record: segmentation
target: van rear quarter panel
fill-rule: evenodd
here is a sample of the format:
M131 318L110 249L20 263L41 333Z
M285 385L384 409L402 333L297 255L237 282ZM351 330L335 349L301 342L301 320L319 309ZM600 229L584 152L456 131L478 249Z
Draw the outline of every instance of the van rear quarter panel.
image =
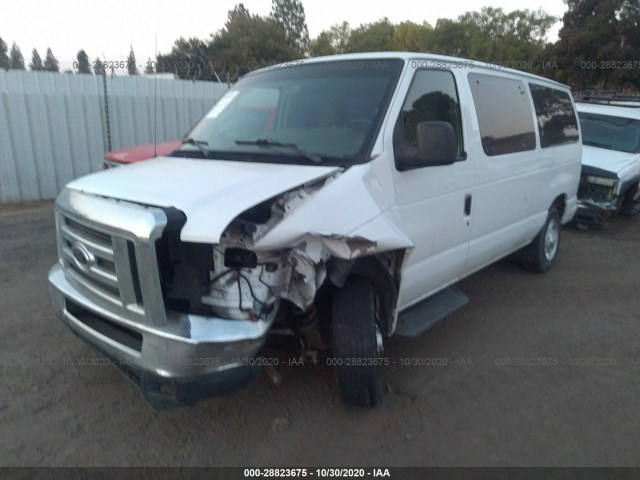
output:
M472 72L498 77L514 79L523 82L530 107L536 138L536 146L534 150L501 155L489 156L483 150L477 113L470 87L468 76L472 71L458 71L460 88L466 89L471 108L468 148L468 156L474 159L475 181L473 196L472 227L467 262L464 269L465 276L526 245L535 237L545 223L548 211L556 198L561 197L565 200L564 223L574 216L581 163L581 141L541 149L537 118L529 87L530 82L564 91L570 96L570 89L551 82L547 83L542 80L532 80L526 76L502 71L498 69L483 69Z

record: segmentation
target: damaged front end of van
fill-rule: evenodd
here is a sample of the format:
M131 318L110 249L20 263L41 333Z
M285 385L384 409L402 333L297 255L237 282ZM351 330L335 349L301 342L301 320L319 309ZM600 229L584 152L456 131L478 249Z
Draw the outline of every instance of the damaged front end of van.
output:
M251 195L243 194L248 180L231 163L197 161L198 169L216 169L220 187L207 201L189 194L193 184L162 199L153 193L125 188L120 192L112 186L139 183L153 170L142 165L89 176L71 183L58 197L56 205L59 262L49 273L51 296L57 314L75 334L92 344L140 388L148 402L157 407L191 404L210 395L232 391L252 382L265 363L260 351L270 335L295 339L300 355L313 358L331 346L330 327L331 289L340 287L348 276L358 271L370 278L378 292L380 335L393 333L401 266L411 245L385 209L384 195L369 180L372 164L356 166L346 171L330 167L280 166L272 178L254 179L271 186ZM157 158L155 187L171 183L181 168L179 158ZM357 210L342 204L347 191ZM238 188L224 188L236 181Z
M59 261L48 274L56 314L78 335L109 357L155 406L191 404L211 394L233 390L251 381L261 371L263 346L271 336L293 340L303 357L317 358L319 352L332 348L333 289L347 291L343 286L354 273L367 279L368 339L375 355L376 341L394 330L401 269L412 244L402 232L393 211L394 194L390 152L371 154L405 63L400 58L366 58L355 61L312 62L251 73L235 84L196 125L173 154L118 169L110 169L72 181L57 198L56 211ZM362 403L373 404L379 399L365 396ZM347 307L337 317L351 318Z

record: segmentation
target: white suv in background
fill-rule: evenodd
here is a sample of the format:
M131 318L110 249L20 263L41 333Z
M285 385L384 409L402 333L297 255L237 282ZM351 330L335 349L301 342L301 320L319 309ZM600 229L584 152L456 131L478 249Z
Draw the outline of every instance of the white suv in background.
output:
M635 213L640 199L639 185L640 179L640 108L633 106L625 106L584 103L576 103L581 126L583 143L582 171L578 196L578 211L574 220L579 224L600 225L608 219L618 214L631 215Z

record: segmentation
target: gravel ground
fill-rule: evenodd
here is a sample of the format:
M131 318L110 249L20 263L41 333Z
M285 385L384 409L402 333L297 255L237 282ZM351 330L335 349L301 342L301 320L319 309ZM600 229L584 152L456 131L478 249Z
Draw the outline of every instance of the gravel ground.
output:
M99 363L99 357L55 318L49 303L46 275L56 256L52 202L0 207L0 465L109 466L266 465L387 466L639 466L640 384L640 218L614 220L607 231L581 232L565 228L556 266L545 276L523 272L509 258L459 283L472 303L416 340L389 340L385 350L392 364L383 371L385 391L382 407L366 411L345 408L339 401L330 366L282 366L283 384L275 385L265 377L239 394L207 400L190 409L156 412L149 407L132 385L111 366L69 366L83 362ZM402 366L407 359L418 364L437 358L438 366Z

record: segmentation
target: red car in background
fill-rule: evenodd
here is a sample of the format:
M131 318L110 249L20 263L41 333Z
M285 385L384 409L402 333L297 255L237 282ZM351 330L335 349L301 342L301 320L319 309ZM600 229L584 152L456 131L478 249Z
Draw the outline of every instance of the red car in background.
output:
M182 142L179 140L161 143L140 145L117 150L106 153L102 167L104 169L133 163L150 159L155 157L168 155L179 148ZM236 122L237 126L243 128L245 132L248 129L257 136L267 135L273 128L275 121L275 103L252 103L238 106L239 111L236 117ZM227 127L232 130L235 125L231 125Z
M102 169L106 169L137 162L153 158L156 156L161 156L168 155L174 151L180 146L181 143L178 139L177 141L163 142L152 144L134 146L105 153Z

